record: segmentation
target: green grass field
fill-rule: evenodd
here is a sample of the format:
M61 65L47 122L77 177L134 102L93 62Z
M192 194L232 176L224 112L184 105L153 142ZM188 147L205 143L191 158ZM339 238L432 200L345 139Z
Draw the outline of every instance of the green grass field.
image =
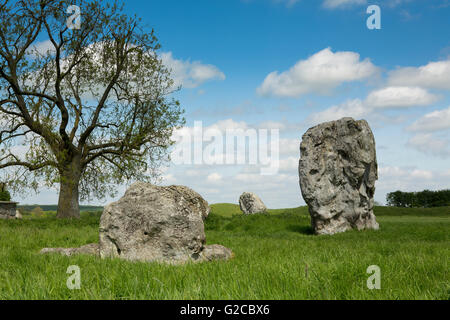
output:
M238 206L228 204L213 205L206 223L207 244L219 243L232 249L236 257L230 261L172 266L150 263L134 263L118 260L103 260L90 256L65 257L57 255L38 255L39 250L45 247L73 247L95 242L98 238L98 224L100 213L83 212L81 221L57 221L52 213L40 218L28 216L22 221L0 221L0 299L450 299L449 265L450 241L450 208L416 209L405 209L377 207L375 211L382 230L358 232L354 231L332 236L313 236L306 207L292 209L270 210L267 215L241 216ZM69 290L66 285L67 278L66 269L72 265L78 265L81 269L81 290ZM369 290L365 284L369 275L366 271L369 265L378 265L381 269L381 290Z

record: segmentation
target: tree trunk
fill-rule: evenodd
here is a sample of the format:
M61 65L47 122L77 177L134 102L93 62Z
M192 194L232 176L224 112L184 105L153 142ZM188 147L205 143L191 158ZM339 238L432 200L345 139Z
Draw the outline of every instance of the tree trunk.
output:
M57 214L57 218L64 219L80 219L79 198L79 184L81 175L81 171L79 161L74 158L60 174L61 175L59 199L58 204Z

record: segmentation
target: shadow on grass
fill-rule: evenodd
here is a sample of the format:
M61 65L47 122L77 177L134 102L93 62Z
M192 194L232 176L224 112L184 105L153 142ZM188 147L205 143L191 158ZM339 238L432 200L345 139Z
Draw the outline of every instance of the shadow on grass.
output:
M297 225L290 225L285 228L289 231L306 235L314 235L314 232L312 227L311 226Z

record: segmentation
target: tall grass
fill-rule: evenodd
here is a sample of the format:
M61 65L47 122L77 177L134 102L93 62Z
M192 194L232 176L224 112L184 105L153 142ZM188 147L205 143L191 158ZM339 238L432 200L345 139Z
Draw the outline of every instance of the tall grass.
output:
M268 214L253 216L242 216L229 205L213 205L205 226L208 244L219 243L232 249L236 257L230 261L172 266L153 263L138 263L85 256L64 257L57 255L38 255L39 250L45 247L74 247L97 241L99 213L83 213L80 221L62 221L49 216L41 218L30 218L20 221L0 221L0 299L450 299L449 276L448 272L450 217L445 215L430 216L427 211L415 211L411 217L404 211L396 215L386 211L377 218L382 228L378 231L349 232L332 236L314 236L310 227L310 221L306 208L270 210ZM78 265L81 270L82 290L69 290L66 285L67 278L66 269L72 265ZM381 269L381 290L369 290L366 285L367 277L366 270L369 265L378 265Z

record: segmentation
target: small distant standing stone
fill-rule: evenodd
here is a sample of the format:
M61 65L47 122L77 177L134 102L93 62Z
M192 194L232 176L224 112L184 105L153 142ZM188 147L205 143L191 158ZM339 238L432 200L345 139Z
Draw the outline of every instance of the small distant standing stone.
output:
M255 194L250 192L244 192L240 197L239 202L240 208L243 213L247 215L251 214L262 213L266 212L267 208L260 198Z

